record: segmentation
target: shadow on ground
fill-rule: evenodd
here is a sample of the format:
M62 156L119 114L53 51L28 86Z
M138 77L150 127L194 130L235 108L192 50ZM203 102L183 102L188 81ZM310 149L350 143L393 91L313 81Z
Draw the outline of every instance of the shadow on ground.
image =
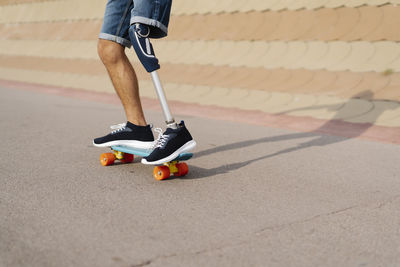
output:
M263 160L277 156L317 146L325 146L344 141L350 138L355 138L360 136L370 128L375 123L364 123L352 124L351 130L346 134L348 137L343 137L329 136L328 134L324 134L334 127L338 127L346 115L342 113L344 109L339 109L335 116L320 127L311 132L299 133L294 133L278 136L268 137L249 140L228 144L197 152L195 155L196 158L202 157L217 153L235 150L239 150L238 153L240 153L240 149L247 147L264 143L314 137L314 139L305 142L292 147L287 148L277 152L248 160L224 165L214 168L209 169L195 166L191 166L191 171L189 176L185 177L185 179L196 179L209 177L220 174L228 173L244 167L251 163ZM286 111L285 113L289 113L294 111L314 109L320 109L324 108L328 110L337 109L337 105L326 105L322 106L316 106ZM373 91L366 90L352 97L351 99L357 99L361 98L366 99L373 99ZM385 110L383 109L378 112L373 113L373 117L369 118L371 122L375 122L378 118ZM372 110L369 110L364 113L365 114ZM348 102L343 105L344 107ZM357 115L360 116L364 114Z

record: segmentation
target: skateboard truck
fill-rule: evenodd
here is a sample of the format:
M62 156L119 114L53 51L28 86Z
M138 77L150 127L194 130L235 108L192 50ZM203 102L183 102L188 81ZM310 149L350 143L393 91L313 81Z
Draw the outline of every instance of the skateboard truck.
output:
M153 170L153 175L156 180L163 180L168 178L172 175L175 177L181 177L186 175L189 171L188 165L183 161L189 160L193 155L192 153L180 153L173 161L167 162L162 165L155 166ZM133 163L135 155L142 157L148 156L150 152L145 149L139 149L131 147L121 146L111 146L112 152L106 153L102 153L100 156L100 161L101 165L106 166L113 165L116 160L118 160L122 163Z
M158 60L155 55L154 50L149 38L150 32L150 27L147 25L139 23L135 23L130 26L129 33L132 44L139 59L144 67L151 75L154 86L163 111L164 117L168 128L172 128L176 129L178 126L171 114L165 95L163 88L158 75L157 71L160 67Z

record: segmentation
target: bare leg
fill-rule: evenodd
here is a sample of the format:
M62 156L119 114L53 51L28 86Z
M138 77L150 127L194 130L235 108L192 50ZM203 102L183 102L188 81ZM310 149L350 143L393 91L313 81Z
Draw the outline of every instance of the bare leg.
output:
M138 81L134 70L130 62L125 53L125 48L119 44L108 40L99 39L98 44L98 53L109 74L111 80L124 108L126 114L127 120L134 124L141 126L147 125L144 115L140 99Z

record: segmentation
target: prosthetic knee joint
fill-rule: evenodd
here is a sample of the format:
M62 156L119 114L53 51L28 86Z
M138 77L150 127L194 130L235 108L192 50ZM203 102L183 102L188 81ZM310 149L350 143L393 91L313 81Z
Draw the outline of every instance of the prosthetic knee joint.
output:
M155 55L152 44L151 45L150 40L148 37L150 34L150 28L148 25L137 23L130 26L129 33L131 42L139 59L143 65L147 72L151 73L152 72L159 69L160 67L158 60Z
M175 121L170 112L163 88L162 87L157 71L160 67L158 60L155 55L152 45L148 36L150 35L150 27L147 25L139 23L136 23L130 26L129 33L131 42L140 61L146 70L146 71L150 73L161 105L163 110L164 116L168 127L173 128L177 128L177 125Z

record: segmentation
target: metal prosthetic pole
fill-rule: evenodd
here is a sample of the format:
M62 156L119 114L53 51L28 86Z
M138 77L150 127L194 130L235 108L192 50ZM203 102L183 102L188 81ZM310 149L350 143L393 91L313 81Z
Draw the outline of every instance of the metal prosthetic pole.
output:
M171 114L168 105L163 88L160 81L157 71L160 67L160 66L154 52L153 47L149 39L150 34L150 30L149 26L140 23L136 23L130 26L129 33L131 42L139 59L146 70L148 72L151 74L152 80L163 111L167 126L167 127L172 128L177 128L178 126Z
M157 71L154 71L150 73L152 78L153 83L155 87L157 95L161 105L166 123L168 128L177 128L177 125L174 119L171 114L166 98L163 88L158 75Z

